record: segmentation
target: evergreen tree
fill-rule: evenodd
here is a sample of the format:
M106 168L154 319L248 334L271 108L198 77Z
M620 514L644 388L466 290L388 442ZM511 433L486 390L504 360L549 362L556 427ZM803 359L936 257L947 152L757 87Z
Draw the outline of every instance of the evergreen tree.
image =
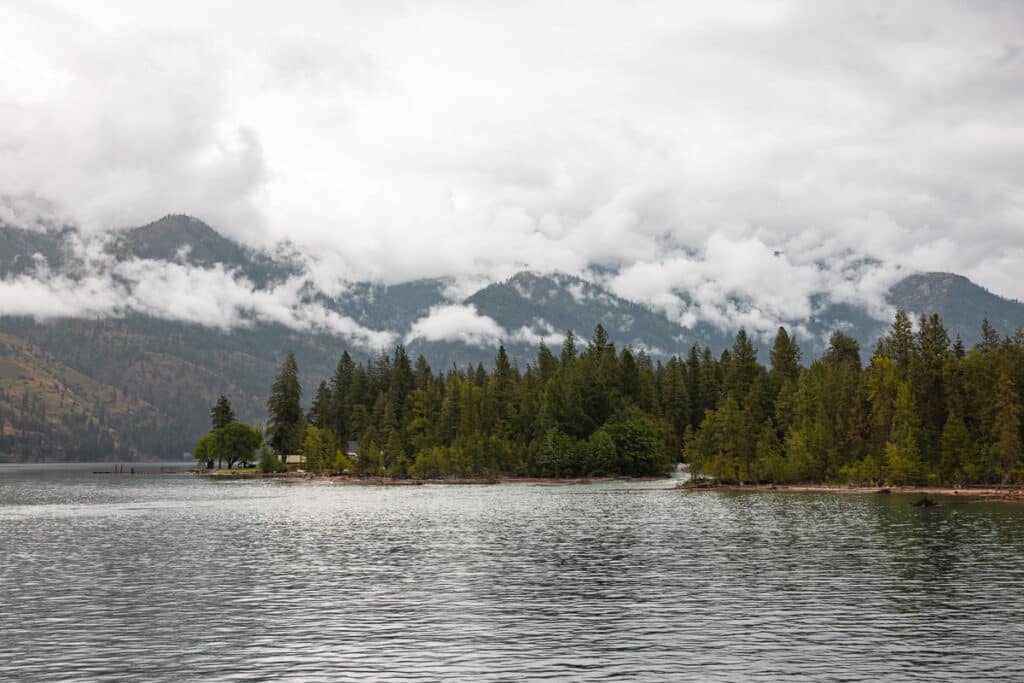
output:
M725 390L728 395L733 397L739 405L744 406L751 387L761 369L757 362L757 351L744 329L740 329L736 335L728 362L724 363L726 374Z
M996 350L999 345L1000 339L998 331L990 324L987 318L982 321L981 332L981 340L977 346L982 353L987 353Z
M948 417L942 433L941 444L940 473L941 481L956 483L964 483L968 476L964 465L969 465L972 459L970 435L962 417L955 412L951 412Z
M352 406L351 392L356 368L352 359L347 350L341 355L328 388L332 401L330 408L330 424L339 443L343 442L348 439L349 429L347 415Z
M795 382L799 376L801 354L798 346L784 327L779 327L770 353L771 375L777 391L787 381ZM691 349L691 355L695 353L695 349Z
M576 358L576 352L575 337L573 331L570 330L566 333L561 352L560 361L562 367L573 363Z
M312 404L307 416L306 420L308 424L313 425L321 429L331 429L333 421L332 416L332 409L335 404L334 398L331 394L326 381L322 380L319 384Z
M635 403L640 403L641 399L641 393L640 370L634 356L629 348L625 348L621 353L620 363L621 371L620 383L623 397Z
M538 351L537 366L539 371L541 382L546 382L556 373L558 366L558 361L545 344L541 340Z
M856 340L837 332L822 358L802 368L799 349L786 330L780 328L770 351L770 370L759 363L753 341L742 331L717 360L708 348L691 347L686 356L654 361L643 351L617 350L604 329L598 327L582 355L569 334L558 359L541 343L535 362L521 371L500 346L490 373L480 364L435 375L421 355L413 365L402 346L357 364L344 352L330 380L318 386L308 416L311 431L304 443L297 368L292 356L283 364L268 402L268 441L282 454L303 447L323 468L377 475L426 477L515 475L584 476L603 474L634 475L666 471L682 453L695 475L739 482L795 482L991 483L1022 478L1020 388L1024 385L1024 331L1001 340L991 333L988 347L967 350L952 344L939 316L922 317L916 331L902 312L864 369ZM230 461L228 427L243 435L236 421L216 429L196 452L201 464ZM358 439L360 456L354 466L336 455L343 438ZM41 414L41 399L25 391L22 411Z
M324 458L325 445L322 430L316 426L311 425L306 428L304 441L302 451L305 469L310 472L318 473L323 471L325 465Z
M276 377L267 401L268 423L267 427L268 441L273 449L282 456L300 451L303 438L303 414L301 406L301 388L299 383L297 362L293 353L289 352Z
M992 448L993 455L1002 472L1004 483L1020 478L1021 472L1022 445L1021 434L1021 410L1018 397L1010 377L1003 373L996 388L996 417L993 429L994 442Z
M850 364L859 369L861 365L860 350L859 343L852 337L842 332L838 331L831 335L828 347L822 359L826 363L837 369L844 364Z
M229 400L226 396L220 395L215 405L211 410L211 431L225 427L235 420L235 415Z
M888 336L883 339L881 345L884 349L884 355L894 360L901 380L905 380L909 371L910 360L914 349L914 337L912 323L904 310L898 309Z
M895 484L921 484L922 474L918 441L918 417L915 411L910 388L906 382L901 382L898 388L895 406L893 439L887 446L886 452L888 475Z

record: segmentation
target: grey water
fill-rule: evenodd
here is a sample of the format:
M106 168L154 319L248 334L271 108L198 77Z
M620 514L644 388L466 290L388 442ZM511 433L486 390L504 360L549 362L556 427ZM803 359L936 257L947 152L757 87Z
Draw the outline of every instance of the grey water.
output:
M1024 680L1024 506L948 498L938 508L914 508L909 497L771 492L735 493L675 491L673 481L579 485L359 486L289 481L215 480L182 473L92 474L109 466L0 466L0 678L7 680L611 680Z

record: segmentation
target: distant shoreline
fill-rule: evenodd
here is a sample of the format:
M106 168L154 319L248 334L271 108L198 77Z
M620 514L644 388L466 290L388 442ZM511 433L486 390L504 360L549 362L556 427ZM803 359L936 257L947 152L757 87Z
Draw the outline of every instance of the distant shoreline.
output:
M973 497L999 501L1024 502L1024 486L987 486L962 488L923 486L891 486L887 487L842 485L808 484L704 484L687 482L680 484L675 488L690 491L770 491L857 494L914 494L923 495Z

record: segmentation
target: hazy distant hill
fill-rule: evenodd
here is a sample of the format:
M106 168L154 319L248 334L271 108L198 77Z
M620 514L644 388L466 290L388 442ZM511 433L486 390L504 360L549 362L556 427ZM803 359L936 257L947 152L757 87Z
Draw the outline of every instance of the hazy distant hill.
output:
M263 324L228 331L132 314L122 319L35 321L24 318L0 317L0 458L48 459L127 457L179 457L207 427L209 406L221 392L230 395L242 420L261 422L266 393L278 365L288 349L296 351L308 402L317 381L328 376L345 348L362 361L368 350L355 348L342 337ZM618 346L629 344L656 357L685 353L694 342L718 352L731 343L731 333L704 323L686 329L640 303L624 300L594 283L569 275L524 272L482 288L464 300L507 331L506 347L520 366L535 358L537 337L572 329L585 341L600 322ZM171 216L119 235L109 245L113 257L184 261L201 267L221 263L262 287L302 272L298 263L277 259L227 239L199 220L185 216ZM1006 334L1024 325L1024 305L993 294L958 275L925 272L907 277L891 289L888 302L914 313L938 311L954 336L959 333L968 346L977 341L983 317ZM357 282L335 297L312 290L302 294L372 330L393 332L399 340L434 306L452 303L449 280L429 279L388 286ZM0 277L13 277L33 271L39 258L58 271L69 260L65 246L72 232L36 232L0 225ZM800 339L806 361L818 356L829 333L840 327L860 340L864 360L888 324L851 305L820 305L813 319L801 321L814 339ZM411 355L424 354L435 369L493 361L495 348L456 341L415 341L408 344ZM760 341L761 359L767 361L767 342Z

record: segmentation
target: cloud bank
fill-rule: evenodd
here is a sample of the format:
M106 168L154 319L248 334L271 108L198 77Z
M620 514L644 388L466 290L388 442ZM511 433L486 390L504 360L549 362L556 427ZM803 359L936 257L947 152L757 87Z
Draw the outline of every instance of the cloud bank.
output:
M304 275L295 276L267 288L258 288L243 276L219 264L203 267L183 263L134 258L120 261L103 251L103 241L87 240L72 243L75 265L66 272L51 272L44 261L39 261L31 272L0 280L0 311L7 315L26 316L41 320L65 317L118 317L133 313L227 330L262 323L280 324L296 330L322 332L342 337L358 347L373 351L391 346L399 335L388 330L372 330L314 300L308 293L310 282Z
M428 314L414 321L405 338L406 343L418 340L433 342L459 342L478 347L492 346L497 347L509 334L491 317L479 314L474 305L452 304L431 307Z
M811 316L820 297L864 305L883 317L885 287L909 269L959 271L1004 296L1024 297L1024 107L1024 5L994 2L738 3L519 3L511 7L457 3L374 3L373 11L315 0L286 11L278 3L250 2L243 13L226 1L160 8L121 1L68 6L13 2L0 6L5 53L0 70L0 221L30 226L69 222L91 231L145 223L172 211L198 215L237 240L267 246L287 238L316 265L311 276L324 291L341 291L345 280L399 281L449 275L460 283L498 280L524 268L587 275L595 265L612 270L605 282L615 293L662 310L675 320L760 329ZM47 310L105 311L128 307L233 324L245 316L329 327L373 339L346 320L301 304L297 284L258 294L227 272L197 272L137 263L121 270L127 300L108 301L99 281L68 292L60 280L4 283L4 312L15 312L25 299ZM463 309L444 309L420 325L416 334L443 338L449 325L465 323L468 343L488 343L498 332ZM162 287L185 292L174 308L156 306ZM213 303L200 292L224 286L227 302Z

